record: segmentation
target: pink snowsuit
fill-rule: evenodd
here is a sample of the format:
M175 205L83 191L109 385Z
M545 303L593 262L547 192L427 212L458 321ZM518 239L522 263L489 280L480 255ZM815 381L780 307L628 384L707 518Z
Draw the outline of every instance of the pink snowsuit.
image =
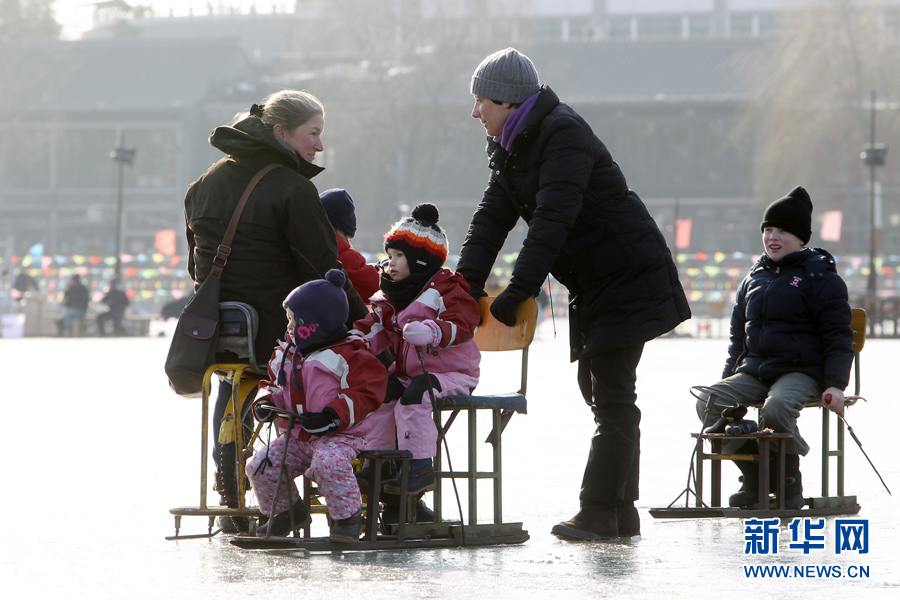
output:
M297 420L291 431L287 432L287 419L279 419L278 426L281 435L266 450L257 452L245 468L262 512L271 515L286 511L298 500L299 494L294 479L302 474L316 481L333 520L348 518L361 508L361 494L352 469L351 461L362 449L388 449L394 447L395 431L391 406L383 404L386 391L387 374L383 366L360 340L347 340L294 359L295 347L280 341L269 363L270 382L261 382L261 388L267 387L275 405L298 413L319 412L330 406L339 416L340 426L334 431L318 436L304 432ZM289 474L282 483L273 513L272 501L275 496L285 444L289 446L285 462ZM284 376L284 386L275 385L279 368Z
M435 398L470 393L478 383L479 373L480 353L472 337L480 319L480 308L470 294L468 285L463 277L446 269L440 269L412 302L398 313L381 290L371 297L372 311L367 317L355 322L351 333L362 336L376 355L390 348L397 359L389 371L407 388L413 377L424 374L415 347L403 340L402 329L408 322L433 320L442 333L438 346L429 346L422 351L426 371L438 379L441 390L433 389ZM397 434L397 448L410 451L414 459L431 458L435 456L437 445L437 430L434 423L430 398L426 389L419 404L392 402Z

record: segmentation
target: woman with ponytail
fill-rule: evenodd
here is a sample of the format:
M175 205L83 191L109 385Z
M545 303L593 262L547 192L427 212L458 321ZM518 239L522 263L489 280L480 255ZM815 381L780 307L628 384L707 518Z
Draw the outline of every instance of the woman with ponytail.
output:
M238 301L254 306L259 317L255 348L257 357L262 361L288 326L281 303L291 290L305 282L321 278L330 268L340 268L333 230L311 179L324 169L312 163L316 155L324 149L322 139L326 110L316 97L305 91L283 90L273 94L228 125L217 127L209 138L210 144L225 154L190 186L185 197L185 217L188 248L188 271L197 288L209 275L218 246L243 191L255 174L268 165L279 165L263 177L252 193L241 217L221 281L221 301ZM219 431L230 396L231 383L223 381L220 386L213 417L214 459L217 465L216 484L223 506L238 507L237 480L234 471L234 444L219 442ZM351 320L365 316L365 305L350 285L346 284ZM226 532L235 532L245 526L247 522L223 518L219 522Z

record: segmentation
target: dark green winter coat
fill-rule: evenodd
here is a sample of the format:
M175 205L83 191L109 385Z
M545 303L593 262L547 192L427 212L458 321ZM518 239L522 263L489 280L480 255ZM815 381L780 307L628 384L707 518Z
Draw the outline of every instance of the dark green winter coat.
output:
M524 298L536 296L549 272L575 296L571 325L576 332L572 339L572 359L587 357L598 352L639 344L667 332L691 315L671 254L656 224L637 194L629 190L621 170L587 123L545 85L508 153L495 140L488 140L490 180L469 227L457 267L477 294L482 288L506 236L520 217L528 223L528 232L513 271L509 289Z
M323 277L328 268L342 268L338 260L334 233L311 178L323 170L280 144L258 117L250 116L233 125L215 128L210 138L210 144L228 155L217 162L189 187L185 200L186 233L189 246L188 270L197 287L209 274L215 253L242 192L255 173L268 164L275 163L283 166L268 173L255 188L244 210L232 245L233 249L222 277L221 301L240 301L252 305L259 312L259 332L256 345L257 356L261 361L270 355L277 339L283 337L287 324L282 302L293 288L307 281ZM350 285L345 287L350 301L350 321L360 318L366 314L364 305Z

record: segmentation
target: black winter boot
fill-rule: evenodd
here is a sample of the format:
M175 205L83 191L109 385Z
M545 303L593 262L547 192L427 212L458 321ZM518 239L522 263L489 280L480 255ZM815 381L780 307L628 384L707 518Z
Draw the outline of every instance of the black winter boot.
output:
M220 495L219 505L231 508L239 508L237 488L237 481L234 475L233 463L234 457L234 444L220 445L214 451L218 450L219 464L223 465L215 473L215 489ZM249 519L245 517L219 516L216 521L224 534L235 534L244 533L249 530Z
M245 517L231 516L224 515L217 517L216 521L218 526L224 534L234 535L249 532L249 518Z
M792 509L801 509L806 503L803 493L802 486L802 478L799 466L799 455L795 454L785 454L785 508Z
M640 526L640 518L639 513L633 502L624 502L617 510L617 524L619 536L628 538L641 535Z
M365 495L369 495L369 479L374 461L370 460L366 460L364 465L360 471L355 475L361 493ZM394 478L398 472L398 468L393 461L383 461L381 467L381 482L382 488L386 482Z
M308 509L305 503L301 498L288 510L270 517L268 521L257 529L257 537L264 537L268 535L281 537L285 536L292 531L291 524L291 517L293 512L294 527L298 530L304 528L312 520Z
M561 522L553 526L551 533L564 539L586 541L591 541L615 538L619 536L617 513L616 507L604 505L582 505L581 509L574 517L569 520Z
M435 475L433 467L432 459L413 459L410 463L410 467L408 479L407 494L420 494L426 491L434 490L435 484ZM401 490L401 477L398 469L398 474L393 478L383 483L383 490L386 494L399 495Z
M329 540L338 543L357 543L361 534L363 522L361 508L348 518L335 520L332 524L330 530Z
M384 504L381 516L381 520L383 524L397 524L399 520L400 507L399 496L389 495L384 496ZM417 501L413 509L413 514L409 516L407 522L424 523L433 522L434 518L434 513L425 503L420 496Z
M759 485L758 474L758 467L756 463L747 461L735 461L736 466L738 467L742 474L739 479L742 484L740 490L729 497L729 507L754 508L758 506Z

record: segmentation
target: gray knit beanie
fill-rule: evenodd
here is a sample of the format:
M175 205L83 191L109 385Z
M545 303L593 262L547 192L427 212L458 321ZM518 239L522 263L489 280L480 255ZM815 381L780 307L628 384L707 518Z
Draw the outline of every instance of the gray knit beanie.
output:
M487 56L476 68L471 79L471 94L498 101L519 104L539 90L539 79L537 71L531 60L525 55L513 48L509 47Z

